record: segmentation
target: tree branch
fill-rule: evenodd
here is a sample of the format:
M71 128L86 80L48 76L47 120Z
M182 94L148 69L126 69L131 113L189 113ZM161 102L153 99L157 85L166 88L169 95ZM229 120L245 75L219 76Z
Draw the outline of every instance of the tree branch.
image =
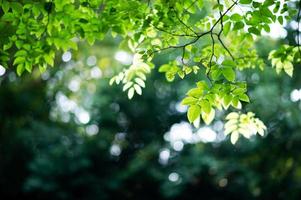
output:
M223 42L221 38L221 35L223 31L223 17L237 4L238 0L235 0L231 6L227 8L227 10L223 13L219 10L220 15L216 22L213 24L209 31L202 33L198 33L196 32L179 18L176 12L176 16L180 22L182 24L191 31L196 34L195 36L188 34L174 34L170 32L161 29L161 30L156 27L159 30L175 36L180 36L178 37L185 36L194 37L194 39L184 44L180 45L173 45L156 50L151 52L151 56L155 53L170 49L176 49L181 48L183 49L183 53L185 53L185 49L186 47L195 43L202 37L206 35L211 34L210 35L212 42L212 53L210 57L209 66L210 68L207 74L210 72L213 58L215 56L214 54L215 42L214 35L216 35L219 41L223 47L228 53L233 60L234 60L234 56L232 55L230 51ZM219 23L220 23L221 27L221 29L218 33L214 33L214 30ZM220 0L218 0L219 5L220 4Z
M198 35L194 30L185 23L184 23L182 19L181 21L181 19L178 15L178 14L175 10L174 8L173 11L174 11L177 18L179 22L183 25L188 29L193 32L196 36Z
M156 26L154 26L154 28L160 31L164 32L173 36L182 37L196 37L196 35L185 34L181 34L173 33L163 29Z

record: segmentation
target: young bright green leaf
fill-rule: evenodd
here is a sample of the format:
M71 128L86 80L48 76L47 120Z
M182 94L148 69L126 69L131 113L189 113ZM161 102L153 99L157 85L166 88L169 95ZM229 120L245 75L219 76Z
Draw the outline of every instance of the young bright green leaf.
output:
M181 79L182 79L186 76L185 75L184 71L178 71L178 74Z
M113 85L114 81L115 83L116 77L112 77L109 82L109 85Z
M237 119L239 116L239 114L235 112L232 112L228 114L226 118L228 120L233 119Z
M198 87L199 88L194 88L189 90L187 93L187 95L198 98L199 97L201 97L203 93L203 90L202 89Z
M199 128L200 124L200 117L201 116L197 117L197 119L193 121L193 124L195 128Z
M223 72L219 69L215 69L217 70L212 70L211 75L212 79L214 80L218 80L220 77L222 73Z
M231 135L231 143L234 145L237 141L239 137L239 132L238 131L234 131Z
M133 84L133 82L127 82L123 87L123 91L125 91L130 88Z
M241 109L242 106L238 98L234 97L231 102L232 106L238 109Z
M134 84L134 86L133 86L137 94L141 95L142 94L142 90L140 86L138 84Z
M236 143L238 139L240 134L246 138L248 139L252 136L257 134L257 133L262 136L263 136L264 132L266 128L262 121L261 121L257 118L253 117L256 115L253 113L249 112L246 114L242 114L234 112L228 114L226 118L228 120L225 124L224 128L225 128L224 134L227 135L231 134L230 139L231 137L231 143L234 144Z
M224 24L224 27L223 32L225 36L227 36L231 28L231 23L229 20L228 22Z
M228 81L233 82L234 82L235 78L235 74L234 70L230 67L226 67L222 69L222 72L224 76Z
M241 94L240 96L239 94L239 99L242 101L246 102L250 102L249 97L245 94Z
M140 86L144 88L145 86L145 85L144 81L140 78L135 78L135 82L139 84Z
M208 100L201 100L200 104L201 108L205 113L209 114L211 111L211 106Z
M197 105L193 105L189 107L187 114L188 119L191 124L193 121L194 121L200 116L201 112L201 107Z
M128 98L131 99L133 98L134 94L134 88L130 88L128 91Z
M196 98L188 96L189 97L184 98L181 103L183 105L191 105L196 104L198 100Z
M226 110L228 108L232 100L232 96L230 95L225 95L223 99L223 106Z
M18 76L21 76L25 69L24 66L25 65L21 63L17 65L17 71L16 69Z
M211 109L210 113L202 112L202 119L204 120L205 124L209 125L213 120L215 116L215 110L213 109Z
M283 67L285 72L291 77L293 76L293 66L291 62L287 61L286 60L283 64L284 66Z

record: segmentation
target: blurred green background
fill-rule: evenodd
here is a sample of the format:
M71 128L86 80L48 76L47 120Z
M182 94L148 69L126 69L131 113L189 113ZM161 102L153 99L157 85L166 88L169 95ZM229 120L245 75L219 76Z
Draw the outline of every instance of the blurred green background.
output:
M186 108L179 103L189 88L194 86L195 81L203 78L198 75L193 75L185 80L178 79L173 83L168 83L163 75L155 71L149 76L142 96L135 96L133 100L128 100L126 94L117 86L108 86L109 78L131 63L132 55L124 49L119 48L120 38L112 38L108 36L106 40L91 47L81 42L79 52L58 52L55 67L41 75L37 72L17 78L14 71L1 69L0 86L0 199L20 199L24 200L45 199L71 200L83 199L87 200L106 199L263 199L301 199L301 89L300 66L295 66L294 76L292 79L285 75L278 76L268 63L265 71L247 70L237 75L242 80L247 80L252 103L244 106L244 111L253 111L268 126L268 132L264 138L257 136L248 140L241 138L235 146L231 145L228 138L223 135L223 116L227 113L219 112L211 126L202 126L198 129L192 127L186 120ZM267 38L257 41L257 49L265 58L270 50L285 42L294 43L293 35L288 24L288 40ZM169 52L158 57L154 61L157 67L176 55L176 52Z

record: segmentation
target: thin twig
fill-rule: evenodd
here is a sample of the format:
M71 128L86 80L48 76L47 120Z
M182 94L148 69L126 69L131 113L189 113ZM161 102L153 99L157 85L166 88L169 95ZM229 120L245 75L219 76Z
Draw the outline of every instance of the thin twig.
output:
M195 31L184 22L183 21L178 15L178 14L175 10L174 8L173 11L174 11L177 18L179 22L183 25L188 29L193 32L196 36L198 35Z
M163 29L156 26L154 26L154 28L160 31L164 32L173 36L182 37L198 37L195 35L185 34L181 34L173 33Z
M195 0L186 8L184 8L184 12L188 12L188 8L189 10L193 5L194 7L194 4L199 0Z
M217 33L217 37L219 41L223 47L225 49L232 59L233 60L235 60L234 57L230 51L226 46L222 40L221 37L221 35L224 29L223 19L221 10L219 9L220 18L221 18L220 22L221 28L218 34ZM220 2L220 0L217 0L218 4L221 5ZM235 1L234 4L236 4Z
M214 55L214 50L215 44L214 35L216 35L218 36L218 40L220 41L222 45L226 50L228 52L232 59L234 59L234 58L230 51L225 45L222 41L220 37L223 30L223 17L237 4L238 0L236 0L231 6L227 8L227 9L223 14L220 10L220 16L210 29L209 31L202 33L197 33L186 24L179 18L178 18L181 23L195 34L194 39L190 41L187 43L180 45L173 45L162 48L151 52L151 56L152 55L155 53L170 49L176 49L180 48L184 49L188 46L195 43L202 37L206 35L210 34L210 35L212 42L212 56L211 54L209 65L211 69L211 66ZM215 27L220 23L221 23L221 30L218 34L214 33L214 31ZM189 36L184 34L182 35L177 35L180 36ZM194 36L188 35L192 37ZM169 33L169 34L173 34L171 33ZM168 33L166 30L165 32L167 32ZM210 73L210 68L209 71Z

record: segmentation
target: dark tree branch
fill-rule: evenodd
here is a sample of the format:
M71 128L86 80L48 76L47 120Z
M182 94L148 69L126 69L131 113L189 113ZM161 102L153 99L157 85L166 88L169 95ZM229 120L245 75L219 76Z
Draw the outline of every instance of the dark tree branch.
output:
M217 37L219 41L223 47L225 49L232 59L233 60L235 60L234 57L230 51L226 46L222 40L221 37L221 35L224 29L223 19L221 10L219 9L220 18L221 18L220 22L221 28L218 34L217 33ZM217 0L218 4L221 5L220 2L220 0ZM236 4L236 2L233 3Z
M180 22L183 25L194 33L195 33L195 36L188 34L184 34L178 35L180 34L174 34L170 32L161 30L159 31L162 31L172 35L182 37L180 36L185 36L194 37L194 39L184 44L180 45L173 45L156 50L151 52L151 56L155 53L170 49L175 49L182 48L184 55L185 53L185 49L186 47L195 43L202 37L208 35L209 33L212 41L212 53L210 57L209 66L210 67L208 73L207 71L207 75L208 75L211 69L211 67L214 55L215 42L214 35L216 35L219 41L223 47L228 53L233 60L234 60L234 58L230 51L226 46L221 39L221 35L223 31L223 17L236 5L237 5L238 0L237 0L233 2L233 4L229 7L228 7L226 11L222 13L223 12L219 11L220 15L216 22L213 24L209 31L202 33L198 33L196 32L190 27L181 20L176 13L176 16ZM220 23L221 27L221 29L218 33L214 33L214 30L219 23ZM218 0L219 5L220 1Z
M173 45L163 48L162 48L158 50L153 51L152 53L156 53L162 51L174 48L181 48L186 47L197 42L200 38L212 32L210 31L206 31L208 32L205 32L199 35L195 36L195 38L189 42L182 45L175 46Z
M214 34L213 31L214 29L217 25L219 22L221 25L221 29L219 33L217 35L218 39L221 43L223 47L224 47L231 57L233 60L234 58L227 47L225 46L220 37L222 32L223 32L223 17L236 5L238 0L237 0L223 13L219 10L220 17L219 18L211 28L210 30L210 34L212 42L212 52L209 63L209 69L207 73L207 77L208 76L211 70L212 62L214 55L215 57L214 53L215 41L213 35ZM220 3L220 1L218 0L217 0L219 5Z

